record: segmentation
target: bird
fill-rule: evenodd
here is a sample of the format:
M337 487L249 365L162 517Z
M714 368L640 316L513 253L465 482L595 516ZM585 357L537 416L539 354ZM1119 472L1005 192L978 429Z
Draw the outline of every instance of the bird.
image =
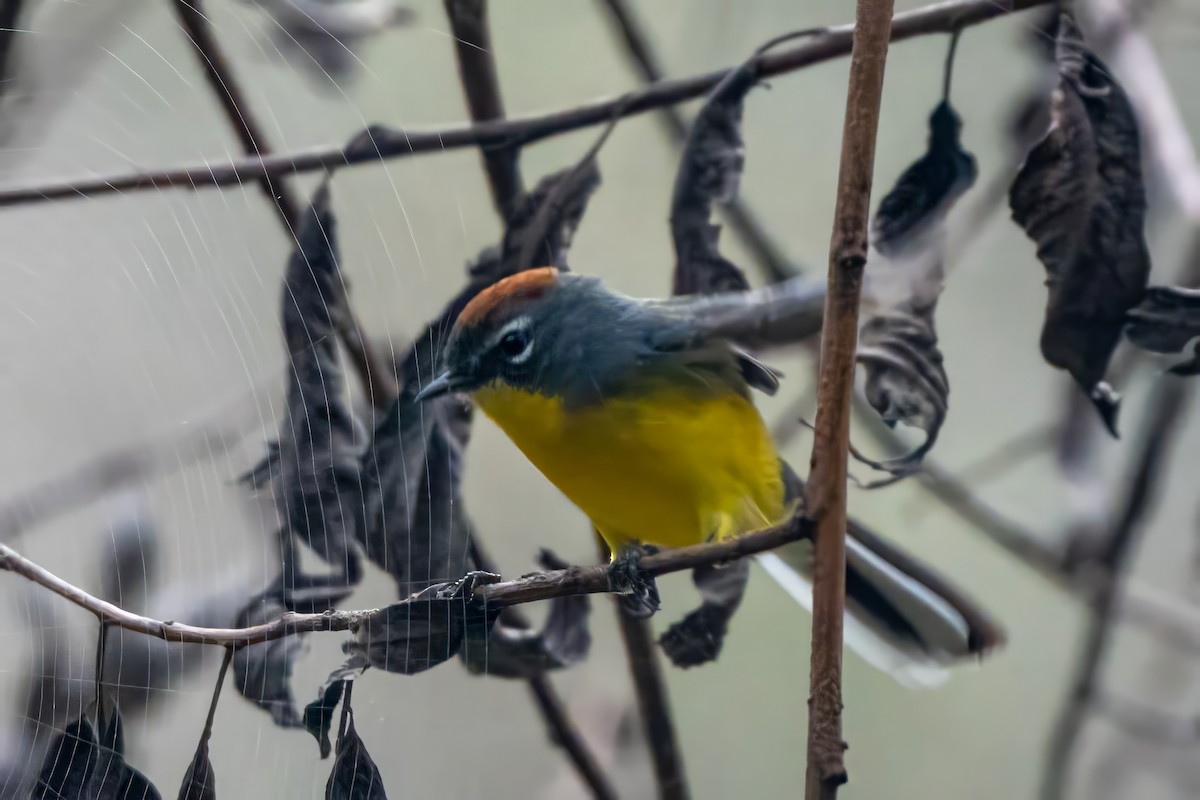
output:
M485 288L462 308L442 349L439 373L414 396L417 403L450 393L467 393L537 469L588 517L613 554L609 574L613 590L631 597L626 607L648 616L659 606L658 590L637 564L648 549L674 548L744 535L782 522L795 509L795 478L779 454L750 392L775 393L782 375L710 328L698 305L704 298L638 299L614 292L596 277L544 267L518 272ZM853 616L845 640L871 663L906 682L930 684L944 680L946 665L986 653L1003 639L998 627L931 572L881 542L847 538L848 609ZM805 573L809 543L784 555L764 554L759 563L787 592L811 609L811 587Z

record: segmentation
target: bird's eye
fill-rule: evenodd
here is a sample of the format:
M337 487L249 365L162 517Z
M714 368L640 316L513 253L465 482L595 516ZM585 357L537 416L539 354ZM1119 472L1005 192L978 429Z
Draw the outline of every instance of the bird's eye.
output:
M530 343L529 334L525 330L517 329L508 332L501 338L497 346L500 352L511 361L516 361L529 349Z

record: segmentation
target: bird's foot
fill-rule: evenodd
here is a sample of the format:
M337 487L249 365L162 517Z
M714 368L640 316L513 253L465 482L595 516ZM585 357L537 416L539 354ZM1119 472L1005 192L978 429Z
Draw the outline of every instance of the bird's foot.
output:
M625 614L637 619L647 619L660 609L660 596L654 577L646 572L640 565L641 558L648 552L654 552L654 549L637 545L621 548L616 554L608 569L608 577L610 590L618 595L618 602Z

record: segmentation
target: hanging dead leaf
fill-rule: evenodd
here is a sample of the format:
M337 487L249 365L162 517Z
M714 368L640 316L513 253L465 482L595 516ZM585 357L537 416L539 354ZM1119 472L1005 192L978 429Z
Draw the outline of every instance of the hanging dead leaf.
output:
M233 658L235 686L242 696L270 713L276 725L287 728L303 727L303 722L297 709L290 683L294 663L305 647L299 635L294 635L237 649ZM276 598L261 596L252 600L238 615L235 627L246 627L266 623L283 615L287 610L286 606Z
M318 691L317 698L306 706L303 713L304 727L318 742L321 759L326 758L330 755L332 748L329 738L329 733L334 713L343 696L343 692L348 683L354 679L356 673L361 673L366 667L366 661L359 656L353 656L344 664L333 671Z
M363 657L371 666L388 671L411 675L424 671L456 656L469 630L472 637L485 637L499 614L499 608L486 607L472 596L476 586L497 581L499 576L474 571L456 582L436 584L407 600L384 607L355 629L356 637L345 645L349 654Z
M347 683L336 749L337 755L326 786L325 800L388 800L378 767L372 759L355 728L351 705L353 681Z
M44 759L42 770L32 795L33 800L53 800L81 798L85 797L94 767L98 760L99 754L93 729L86 719L80 718L67 726L65 730L54 739Z
M1116 437L1119 398L1103 378L1124 326L1126 313L1141 301L1151 266L1143 232L1146 209L1137 121L1123 89L1100 60L1086 46L1073 18L1064 12L1060 18L1055 52L1060 81L1052 99L1050 130L1028 156L1009 192L1013 218L1038 245L1038 256L1046 269L1049 295L1040 346L1047 362L1070 373L1091 399L1111 433Z
M1155 286L1147 289L1140 304L1129 311L1127 316L1129 323L1124 333L1129 341L1141 348L1155 353L1170 354L1183 353L1191 342L1200 336L1200 290L1169 286ZM1200 374L1200 350L1193 348L1190 359L1179 363L1170 368L1169 372L1177 375L1190 376Z
M582 661L590 650L591 638L587 623L591 608L587 595L567 595L549 600L549 611L542 630L533 630L510 624L501 618L489 630L477 626L468 630L459 654L468 670L473 673L509 678L529 678L549 670L560 669ZM565 569L568 565L549 550L543 550L539 559L541 567L546 570Z

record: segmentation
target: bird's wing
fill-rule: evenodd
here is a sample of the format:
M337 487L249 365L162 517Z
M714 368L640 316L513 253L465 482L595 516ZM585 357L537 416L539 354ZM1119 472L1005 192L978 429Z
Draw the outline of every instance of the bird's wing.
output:
M782 373L760 361L724 336L706 331L702 323L689 313L688 305L665 302L649 306L650 311L657 316L656 324L647 327L648 360L679 364L707 376L715 375L742 391L747 385L772 396L777 392Z

